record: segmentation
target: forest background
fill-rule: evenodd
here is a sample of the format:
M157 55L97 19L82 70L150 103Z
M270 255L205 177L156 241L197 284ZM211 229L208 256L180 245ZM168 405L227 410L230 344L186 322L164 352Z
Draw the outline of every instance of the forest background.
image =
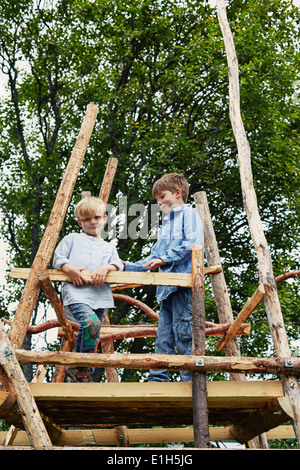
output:
M151 190L154 181L166 172L183 172L190 183L189 204L194 205L193 193L206 190L234 314L238 313L257 287L259 280L256 254L252 243L242 199L236 146L229 117L227 60L216 11L207 1L135 0L124 2L120 0L59 0L53 1L3 0L0 13L0 70L7 80L6 92L0 98L0 201L1 207L0 236L9 250L1 261L2 277L6 269L0 296L0 317L11 319L24 285L23 281L10 280L8 274L11 266L30 267L40 242L88 104L93 103L100 107L96 124L60 235L79 230L73 215L73 209L83 190L98 195L109 157L118 158L118 166L109 202L117 210L125 199L128 209L137 203L149 208L154 202ZM271 251L275 275L299 269L300 253L299 220L300 208L299 133L300 10L289 0L233 0L227 3L227 13L234 38L239 63L242 115L252 154L252 167L260 214ZM154 241L153 236L122 237L125 225L139 216L141 225L150 226L150 209L141 214L127 213L125 218L117 215L114 234L121 259L135 261L149 250ZM280 301L293 355L299 355L299 279L278 284ZM274 355L267 317L262 303L251 316L251 335L239 339L242 354L246 356ZM110 312L110 321L116 325L152 321L140 311L126 303L116 302L116 308ZM138 353L154 352L154 339L137 339L115 342L115 351ZM148 287L126 292L158 311L154 288ZM209 281L206 285L206 319L219 323ZM31 323L44 321L51 308L41 293ZM121 381L137 381L146 379L147 371L119 370ZM207 354L217 355L214 336L207 339ZM28 334L24 348L34 348L36 339ZM106 380L103 371L97 370L97 380ZM29 366L25 371L28 381L33 374ZM54 341L47 348L58 348L58 341ZM214 380L225 378L214 374Z

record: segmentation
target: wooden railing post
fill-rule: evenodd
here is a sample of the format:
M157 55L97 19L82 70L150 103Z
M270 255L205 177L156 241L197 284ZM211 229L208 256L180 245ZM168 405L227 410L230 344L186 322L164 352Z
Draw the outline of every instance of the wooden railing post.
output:
M204 292L203 248L201 245L194 245L192 251L192 289L193 297L192 310L193 332L193 343L192 354L195 355L195 361L200 361L205 357L197 359L197 356L205 356L205 315ZM208 448L210 445L208 414L206 372L192 372L193 415L194 437L194 444L196 448ZM201 363L199 363L199 370L201 370Z

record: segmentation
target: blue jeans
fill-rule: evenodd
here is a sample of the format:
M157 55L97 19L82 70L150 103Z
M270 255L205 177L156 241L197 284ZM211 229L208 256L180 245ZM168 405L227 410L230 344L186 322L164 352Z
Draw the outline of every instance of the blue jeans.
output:
M157 332L156 336L155 351L156 354L171 354L190 355L192 352L192 291L189 287L174 292L161 302ZM148 382L162 382L169 381L169 374L167 370L150 370L148 378ZM185 371L180 371L181 381L188 382L192 380L192 376L191 372Z
M100 338L100 330L102 321L105 314L107 310L101 308L93 310L90 306L86 304L77 303L68 306L71 313L79 324L79 328L76 340L74 352L94 353Z

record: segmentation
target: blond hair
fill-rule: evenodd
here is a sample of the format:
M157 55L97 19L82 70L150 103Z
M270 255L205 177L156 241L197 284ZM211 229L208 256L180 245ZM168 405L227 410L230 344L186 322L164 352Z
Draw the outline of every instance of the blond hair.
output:
M189 186L183 174L175 173L170 173L164 175L154 183L152 190L153 197L155 197L163 191L170 191L173 193L179 188L181 191L183 201L186 203L188 198L189 190Z
M79 203L76 206L74 212L76 217L78 221L82 221L86 218L92 217L96 215L100 211L101 215L105 215L106 207L105 203L100 199L96 197L90 196L81 199Z

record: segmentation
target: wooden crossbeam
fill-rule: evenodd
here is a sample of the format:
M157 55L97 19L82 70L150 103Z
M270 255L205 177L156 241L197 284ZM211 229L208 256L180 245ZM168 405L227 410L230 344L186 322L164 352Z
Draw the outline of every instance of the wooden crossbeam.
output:
M188 273L173 273L151 272L137 272L118 271L114 272L111 272L107 275L106 282L112 284L131 285L152 285L157 286L159 285L185 287L192 287L192 274ZM10 274L10 278L21 279L28 279L31 269L29 268L12 267ZM47 272L51 281L70 282L70 278L60 270L52 269L48 269ZM222 268L219 266L210 267L204 268L204 275L207 275L221 272ZM89 282L90 282L93 271L86 270L82 272Z
M276 374L300 376L300 358L293 358L293 364L289 363L290 359L274 357L270 358L258 357L260 358L225 356L205 356L149 354L116 353L112 354L63 352L49 351L30 351L19 349L15 353L21 363L66 365L75 364L79 366L124 368L135 369L156 369L179 370L231 373L270 374Z
M179 443L188 442L193 442L193 427L186 427L184 428L150 428L128 429L130 445ZM107 429L89 429L63 430L62 434L55 442L55 446L85 446L89 445L108 446L116 446L117 444L114 429L105 428ZM268 439L291 439L295 438L293 427L289 425L281 425L271 430L266 433ZM210 436L210 441L235 441L231 433L229 427L221 426L215 426L209 428ZM25 431L20 431L14 442L15 446L30 446L30 442ZM5 436L5 432L0 432L0 443Z

